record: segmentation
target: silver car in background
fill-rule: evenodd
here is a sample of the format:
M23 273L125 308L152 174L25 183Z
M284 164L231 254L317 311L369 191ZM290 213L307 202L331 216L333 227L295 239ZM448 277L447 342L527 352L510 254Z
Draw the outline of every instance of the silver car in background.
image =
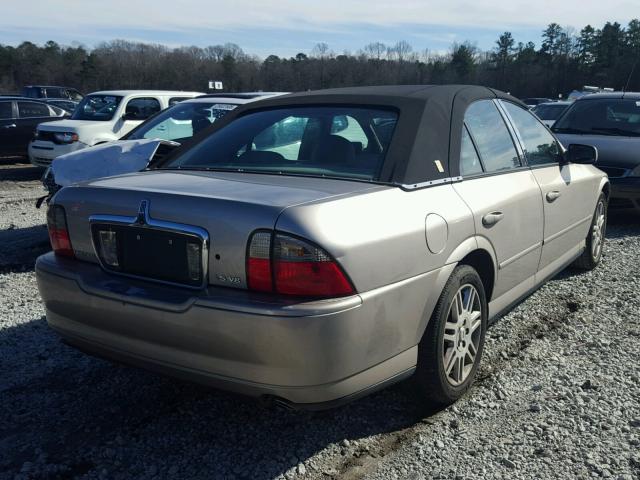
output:
M457 400L471 385L481 358L487 324L570 263L591 270L602 256L609 185L606 175L592 165L598 154L593 147L569 144L567 151L522 103L504 93L477 86L391 86L338 89L282 96L239 107L199 134L192 143L168 156L147 171L66 187L57 193L49 206L48 225L54 252L40 256L35 269L49 324L68 343L89 353L244 394L264 397L295 407L313 409L337 405L411 376L419 402L443 406Z

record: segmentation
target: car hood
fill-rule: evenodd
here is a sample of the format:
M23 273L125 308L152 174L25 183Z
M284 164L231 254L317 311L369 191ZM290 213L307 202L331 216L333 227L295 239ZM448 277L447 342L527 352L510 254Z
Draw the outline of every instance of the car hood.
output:
M72 184L95 179L136 172L145 169L161 143L173 143L155 139L143 139L141 140L131 140L115 141L75 151L58 157L53 160L51 167L55 183L61 186L67 186Z
M561 134L559 133L555 135L566 148L571 144L584 144L596 147L598 151L598 160L596 165L604 165L628 169L633 168L640 164L640 137L629 137L602 135L589 135Z
M44 131L67 132L65 131L79 132L82 130L95 129L100 130L104 130L105 126L109 124L109 122L96 121L78 120L65 119L46 123L38 126L38 130Z

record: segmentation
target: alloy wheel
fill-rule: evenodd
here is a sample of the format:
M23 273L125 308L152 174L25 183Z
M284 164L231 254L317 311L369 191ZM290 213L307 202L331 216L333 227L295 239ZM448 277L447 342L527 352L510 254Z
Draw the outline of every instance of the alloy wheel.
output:
M603 201L600 200L596 208L595 219L592 228L591 251L592 257L594 260L598 259L601 252L604 241L605 231L605 207Z
M454 386L458 386L464 383L469 376L475 364L480 344L482 318L480 297L475 287L470 284L465 284L459 288L450 305L446 323L444 328L442 357L445 375L449 383Z

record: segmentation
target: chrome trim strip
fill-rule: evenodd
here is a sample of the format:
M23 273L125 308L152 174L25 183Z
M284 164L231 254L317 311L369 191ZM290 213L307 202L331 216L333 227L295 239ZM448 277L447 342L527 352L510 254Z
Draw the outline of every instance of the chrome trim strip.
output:
M583 219L576 222L550 236L543 241L543 245L547 244L563 235L573 229L588 221L592 220L592 216L590 215Z
M529 253L542 246L543 242L538 242L517 254L499 264L499 269L502 269L521 258Z
M449 177L441 179L413 184L399 184L400 187L406 190L413 190L433 186L449 183L455 183L453 182L463 181L461 176L456 177Z
M208 232L203 228L195 226L154 219L149 216L149 202L145 200L140 204L141 210L138 216L127 216L96 214L89 217L91 239L94 252L102 268L109 273L148 281L194 289L200 289L206 287L208 283L208 275L209 251L210 241ZM151 229L190 235L196 237L201 240L202 244L201 266L202 270L202 283L198 286L187 285L180 283L165 281L157 279L118 272L106 267L103 263L94 240L93 232L91 228L94 223L103 223L147 228Z

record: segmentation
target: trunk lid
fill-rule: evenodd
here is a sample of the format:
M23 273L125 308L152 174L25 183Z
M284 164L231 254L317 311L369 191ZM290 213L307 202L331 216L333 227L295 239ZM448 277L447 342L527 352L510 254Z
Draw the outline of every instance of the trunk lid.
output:
M98 259L93 246L89 217L97 215L136 217L144 200L147 205L148 217L156 221L171 222L205 229L209 236L208 269L208 284L246 288L246 251L248 238L256 229L273 229L280 214L287 207L323 200L331 197L355 195L363 192L386 187L365 183L330 179L238 173L179 171L149 171L89 182L62 189L54 198L54 203L65 207L72 245L78 259L97 263Z

